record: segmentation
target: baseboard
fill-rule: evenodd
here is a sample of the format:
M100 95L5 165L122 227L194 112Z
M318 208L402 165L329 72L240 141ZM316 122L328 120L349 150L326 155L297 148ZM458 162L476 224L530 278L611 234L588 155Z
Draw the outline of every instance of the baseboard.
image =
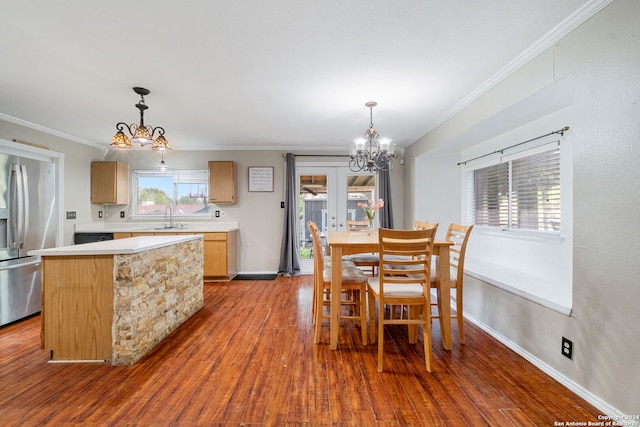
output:
M263 273L259 274L239 274L235 276L233 280L274 280L277 276L277 274L273 273Z
M623 420L625 414L609 404L580 385L550 366L515 343L505 337L484 323L470 316L465 313L464 318L469 321L525 359L592 405L601 411L605 415L611 417L612 421ZM638 421L625 420L625 426L634 427L640 426Z

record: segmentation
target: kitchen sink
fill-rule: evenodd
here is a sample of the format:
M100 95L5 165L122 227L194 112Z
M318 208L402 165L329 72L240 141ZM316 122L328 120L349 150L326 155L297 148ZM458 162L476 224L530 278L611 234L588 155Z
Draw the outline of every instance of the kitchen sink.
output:
M167 231L182 230L186 230L189 228L183 225L176 225L174 226L165 226L151 227L138 229L138 231L161 231L165 230Z

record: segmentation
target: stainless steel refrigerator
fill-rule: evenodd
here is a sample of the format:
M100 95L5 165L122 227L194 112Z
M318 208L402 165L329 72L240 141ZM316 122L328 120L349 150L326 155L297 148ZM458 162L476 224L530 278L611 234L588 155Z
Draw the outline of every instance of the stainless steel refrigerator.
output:
M41 310L40 257L28 256L27 252L31 250L54 247L58 222L57 213L56 182L55 163L8 153L0 146L0 326L24 318Z

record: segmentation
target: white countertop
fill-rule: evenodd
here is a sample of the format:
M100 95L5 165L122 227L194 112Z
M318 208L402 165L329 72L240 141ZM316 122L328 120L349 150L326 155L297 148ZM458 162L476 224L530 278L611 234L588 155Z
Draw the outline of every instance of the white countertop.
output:
M157 222L115 222L111 223L103 222L80 224L75 224L75 232L84 232L88 233L95 232L105 232L109 233L116 232L176 232L182 232L186 233L191 232L199 233L204 232L226 232L238 230L238 223L234 221L191 222L174 221L177 227L171 228L164 228L164 224L168 221L161 221Z
M136 253L198 239L202 239L203 235L178 235L156 236L144 236L82 244L46 249L29 251L27 255L54 256L102 255L123 255Z

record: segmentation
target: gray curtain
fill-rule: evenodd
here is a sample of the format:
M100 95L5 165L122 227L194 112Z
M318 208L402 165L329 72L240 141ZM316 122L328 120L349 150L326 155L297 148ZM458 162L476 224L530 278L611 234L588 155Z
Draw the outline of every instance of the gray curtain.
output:
M379 216L380 227L385 228L393 228L393 221L392 208L390 174L388 171L378 170L378 187L379 197L384 200L384 206L380 209Z
M284 223L279 266L278 275L286 277L298 276L300 273L300 269L297 251L298 246L296 228L297 230L297 212L298 206L296 202L295 187L296 189L295 155L292 153L286 153L286 172L285 181L286 185L285 192L285 208Z

